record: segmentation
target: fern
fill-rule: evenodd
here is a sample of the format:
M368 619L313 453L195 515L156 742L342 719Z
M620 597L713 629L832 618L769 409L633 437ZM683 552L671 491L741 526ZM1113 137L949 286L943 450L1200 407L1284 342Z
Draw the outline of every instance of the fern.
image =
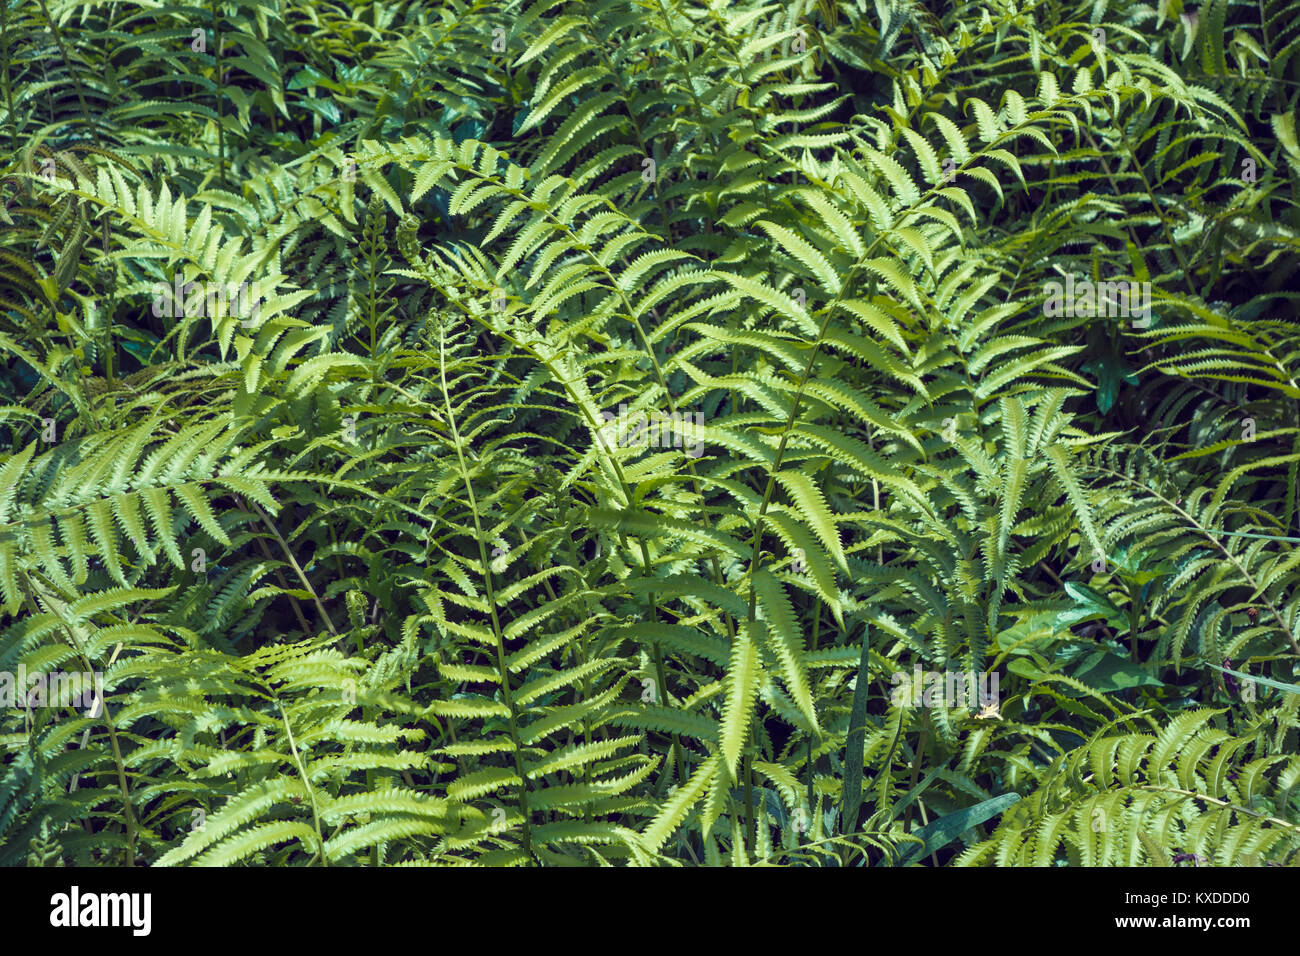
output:
M95 675L91 704L16 705L0 714L0 861L13 865L1051 865L1292 864L1297 849L1296 664L1300 651L1296 309L1298 246L1294 3L1209 4L1197 19L1138 3L1012 6L572 0L554 4L220 5L131 10L59 1L5 7L0 58L0 355L0 675ZM999 678L994 700L919 699L916 674ZM1053 309L1053 284L1097 289L1085 308ZM216 294L245 284L260 298L251 316ZM182 290L182 308L157 308L158 286ZM1101 289L1143 289L1121 309Z

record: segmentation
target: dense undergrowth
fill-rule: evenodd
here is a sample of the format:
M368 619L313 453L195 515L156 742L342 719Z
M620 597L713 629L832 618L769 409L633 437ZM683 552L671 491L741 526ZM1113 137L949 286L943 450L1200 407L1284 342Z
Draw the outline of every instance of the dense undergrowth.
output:
M10 865L602 865L1288 865L1300 860L1300 515L1300 211L1300 1L982 3L678 0L149 4L0 0L0 356L0 753L0 862ZM79 700L54 691L90 674Z

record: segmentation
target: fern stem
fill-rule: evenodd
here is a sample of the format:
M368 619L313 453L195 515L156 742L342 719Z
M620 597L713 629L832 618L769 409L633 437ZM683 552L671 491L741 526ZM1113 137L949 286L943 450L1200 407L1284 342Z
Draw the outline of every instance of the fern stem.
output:
M849 719L844 745L842 799L839 831L844 834L856 832L862 802L864 773L864 750L866 730L866 710L869 691L870 624L864 624L861 649L853 687Z
M929 818L923 800L918 797L916 804L921 817L922 826L927 826L929 823ZM931 865L937 868L939 864L936 850L930 854Z
M1133 789L1151 792L1170 793L1181 795L1213 804L1240 813L1245 814L1300 833L1300 826L1294 823L1256 811L1241 807L1226 801L1195 791L1180 788L1149 785L1137 785Z
M288 593L289 589L288 583L278 567L274 572L278 582L289 598L291 608L305 636L312 637L314 633L307 620L297 597ZM265 542L260 536L256 540L260 549L269 563L275 560ZM236 501L247 509L245 504L239 497L235 496Z
M524 850L530 865L535 865L532 843L527 778L522 759L522 744L518 726L517 708L511 687L509 669L506 661L505 640L498 613L493 574L485 542L486 538L482 527L477 499L464 457L462 442L451 403L446 377L445 337L440 328L439 345L439 372L448 426L451 432L462 481L465 488L475 529L475 536L484 578L487 602L496 646L497 670L508 717L508 727L511 740L513 761L519 781L517 793L522 817L522 838Z
M1140 598L1141 586L1129 590L1126 584L1127 595L1129 602L1128 617L1131 661L1139 664L1140 656L1138 641L1138 635L1141 613ZM1131 688L1135 702L1137 689Z
M665 27L678 54L679 61L682 65L688 81L686 84L702 126L704 125L705 109L695 89L694 78L689 68L692 61L687 54L677 33L673 28L669 15L670 11L665 9L663 0L656 0L656 4L663 19ZM716 132L711 130L711 134L714 141L715 154L717 150Z
M806 823L805 842L812 836L813 828L813 821L820 818L820 803L816 800L815 785L815 764L813 736L809 733L806 737L806 765L807 773L806 796L808 808L808 815Z
M873 505L873 511L880 512L880 494L879 483L877 479L873 477L871 482ZM883 551L883 543L878 546L877 564L884 566ZM868 447L875 452L874 437L868 430Z
M219 177L222 186L226 188L226 167L224 143L223 90L222 74L223 70L221 61L222 43L217 12L217 0L211 0L210 8L213 37L213 55L215 70L215 88L218 142Z
M108 732L120 789L123 801L127 832L127 867L135 867L135 848L137 824L131 799L122 751L107 699L104 695L100 700L104 724ZM62 602L54 598L41 584L54 588L53 583L43 579L39 582L31 571L25 573L34 590L38 592L47 606L56 608L56 612L86 673L94 673L95 669L71 626L67 623L62 612ZM29 594L27 598L30 607L32 600Z
M811 838L811 816L814 812L815 790L815 769L813 752L814 748L814 735L810 732L806 737L806 790L809 818L807 822L808 828L804 838ZM816 652L818 645L823 601L819 596L815 603L813 631L810 640L809 653Z
M331 633L336 638L340 636L316 591L310 582L284 539L270 518L255 502L249 502L252 508L260 517L279 543L282 550L299 579L310 594L321 618Z
M1177 243L1173 235L1168 219L1158 203L1145 172L1128 139L1124 136L1123 141L1126 150L1160 221L1167 240L1183 271L1183 277L1190 291L1195 295L1195 288L1192 277L1193 273L1182 249Z
M750 717L750 745L744 757L743 783L743 795L745 812L746 846L741 848L745 855L746 859L750 858L749 848L757 853L757 827L754 796L755 795L752 750L756 745L757 725L757 716Z
M662 368L641 323L639 314L611 272L590 249L586 249L586 255L604 276L618 296L629 319L649 359L671 415L676 416L678 411ZM679 733L672 733L674 761L681 783L685 784L688 777ZM577 246L583 245L568 223L555 216L548 207L545 216ZM634 498L631 488L616 460L612 456L609 460L622 486L625 501L630 505ZM645 540L641 539L640 544L643 572L647 578L652 577L652 565ZM652 590L647 593L651 621L658 621L658 605ZM714 554L711 561L715 582L720 585L724 580ZM726 617L726 624L730 640L734 643L735 637L734 623ZM665 701L669 700L662 670L658 672ZM661 651L657 642L651 646L656 660L662 661ZM687 466L692 478L696 477L693 461ZM693 484L697 495L702 495L697 479ZM599 424L593 421L588 424L593 429L599 429ZM524 347L540 360L535 351ZM577 408L583 408L581 402L574 402ZM557 380L564 381L565 376L556 376ZM611 209L616 208L606 200ZM498 181L493 177L482 178ZM474 172L471 166L467 171Z
M292 730L280 700L276 698L276 705L285 727L293 758L307 791L312 811L314 826L318 840L319 850L323 866L328 868L329 862L316 799L315 790L297 749Z
M657 677L662 697L665 701L669 701L661 644L654 641L652 648ZM672 736L672 750L678 779L681 785L686 785L688 775L678 733L674 732ZM657 609L652 605L653 621L658 619Z
M883 233L875 239L849 273L835 297L825 308L825 314L790 407L790 411L782 430L773 463L769 470L762 500L753 522L750 542L751 560L746 575L748 582L748 606L747 619L751 628L756 620L757 583L757 572L761 564L760 548L763 525L767 509L770 505L777 475L781 469L787 444L797 417L803 395L822 348L835 308L862 264L869 258L883 238Z
M840 293L825 308L826 312L793 399L788 417L782 429L776 453L768 475L761 504L752 524L751 541L751 563L747 573L749 581L749 621L755 620L756 604L755 576L759 563L759 546L763 522L770 503L776 480L775 476L782 466L786 447L800 407L803 395L815 364L820 354L834 310L857 269L855 264ZM869 257L879 241L879 237L867 251L863 258Z
M639 122L632 109L629 94L629 88L623 77L623 73L614 67L603 44L594 43L593 47L597 50L611 76L618 85L622 94L624 107L631 121L633 132L637 140L639 150L642 155L653 160L650 148L646 142ZM655 180L651 185L660 214L667 243L672 246L674 240L667 207L662 191L658 185L659 172L657 166ZM593 34L600 34L591 20L590 14L584 3L584 17Z
M496 328L468 309L463 309L473 320L494 334L500 335L541 363L563 387L571 402L585 417L587 408L567 383L568 376L560 373L548 359L543 357L533 348ZM633 491L616 457L603 455L601 459L612 471L622 491L624 501L629 507L634 500ZM612 283L619 294L643 342L649 350L651 360L662 382L665 382L656 359L635 316L635 311L616 283ZM674 762L681 780L685 784L687 776L683 750L680 743L680 736L675 730L672 734ZM443 379L443 391L458 456L462 456L462 450L446 391L445 370L445 360L439 364ZM652 577L652 564L645 539L640 540L643 573L648 578ZM647 595L652 621L658 621L658 606L652 589ZM569 227L548 211L547 214L558 227L566 232L569 237L577 241ZM594 434L599 432L600 424L588 416L587 424ZM658 642L654 642L651 647L656 660L662 660ZM620 538L624 547L630 550L625 533L620 531ZM612 278L591 252L587 253L607 275ZM478 516L475 510L474 519L481 540L482 532L478 524ZM486 561L486 552L480 539L481 558ZM495 604L491 602L492 617L496 618ZM665 685L663 689L665 703L669 700ZM714 560L715 574L721 575ZM660 670L658 674L662 683L664 673ZM672 404L671 395L667 395L668 401ZM440 339L440 354L443 345ZM491 577L488 581L491 588ZM525 831L526 843L528 835ZM468 171L473 172L472 166Z
M73 65L64 44L61 32L50 15L44 0L38 0L43 14L48 22L64 63L72 79L83 117L93 136L98 133L98 125L86 103L78 72Z
M611 271L581 240L568 224L558 217L548 207L543 214L578 248L584 248L586 256L603 276L620 299L624 310L650 362L658 384L663 393L670 415L678 414L678 407L668 386L667 378L640 320L640 315ZM632 491L616 459L610 458L608 462L616 474L623 491L625 501L631 503L634 499ZM567 376L555 375L555 369L532 349L515 340L509 340L543 363L559 382L564 383ZM499 177L483 176L471 165L463 165L462 170L505 188ZM697 496L703 496L693 461L688 461L686 466L693 480L693 488ZM724 580L715 553L710 558L715 583L721 586ZM735 635L734 625L730 618L725 618L729 636L734 643ZM502 334L499 330L473 316L480 324L495 334ZM583 407L565 384L566 391L577 408ZM599 422L588 421L589 428L599 429ZM607 199L605 204L613 211L620 211ZM704 515L705 527L709 526L707 514Z
M927 741L929 729L929 713L923 712L919 736L915 752L914 752L911 776L909 783L909 794L916 788L920 775L921 767ZM920 803L919 796L915 803L909 804L904 813L903 825L905 829L910 821L913 807Z
M117 772L119 786L123 796L127 827L127 866L132 868L135 864L136 823L134 810L131 800L123 756L120 743L107 700L101 699L100 703L103 711L104 721L110 737L110 743ZM93 670L83 651L80 655L83 665L89 670Z
M8 120L11 127L10 137L11 147L11 152L18 153L18 129L17 120L14 114L10 73L10 63L8 35L8 0L0 3L0 78L3 82L3 89Z
M1283 522L1283 531L1288 533L1291 529L1291 524L1296 514L1297 492L1300 488L1300 460L1293 460L1288 467L1284 517ZM1296 414L1297 433L1292 446L1291 455L1300 457L1300 399L1294 403L1293 408Z

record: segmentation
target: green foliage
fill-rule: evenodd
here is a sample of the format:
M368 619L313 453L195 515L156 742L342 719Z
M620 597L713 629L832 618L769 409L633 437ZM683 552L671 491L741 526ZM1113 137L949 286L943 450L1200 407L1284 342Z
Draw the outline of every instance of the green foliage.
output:
M0 863L8 865L1285 865L1300 861L1299 464L1300 44L1294 3L1097 4L713 3L691 0L322 5L227 2L128 10L70 0L2 1L0 220L0 674L97 674L93 700L0 708ZM920 700L917 672L998 676L993 701ZM1150 295L1092 309L1118 281ZM1093 291L1052 308L1066 279Z

